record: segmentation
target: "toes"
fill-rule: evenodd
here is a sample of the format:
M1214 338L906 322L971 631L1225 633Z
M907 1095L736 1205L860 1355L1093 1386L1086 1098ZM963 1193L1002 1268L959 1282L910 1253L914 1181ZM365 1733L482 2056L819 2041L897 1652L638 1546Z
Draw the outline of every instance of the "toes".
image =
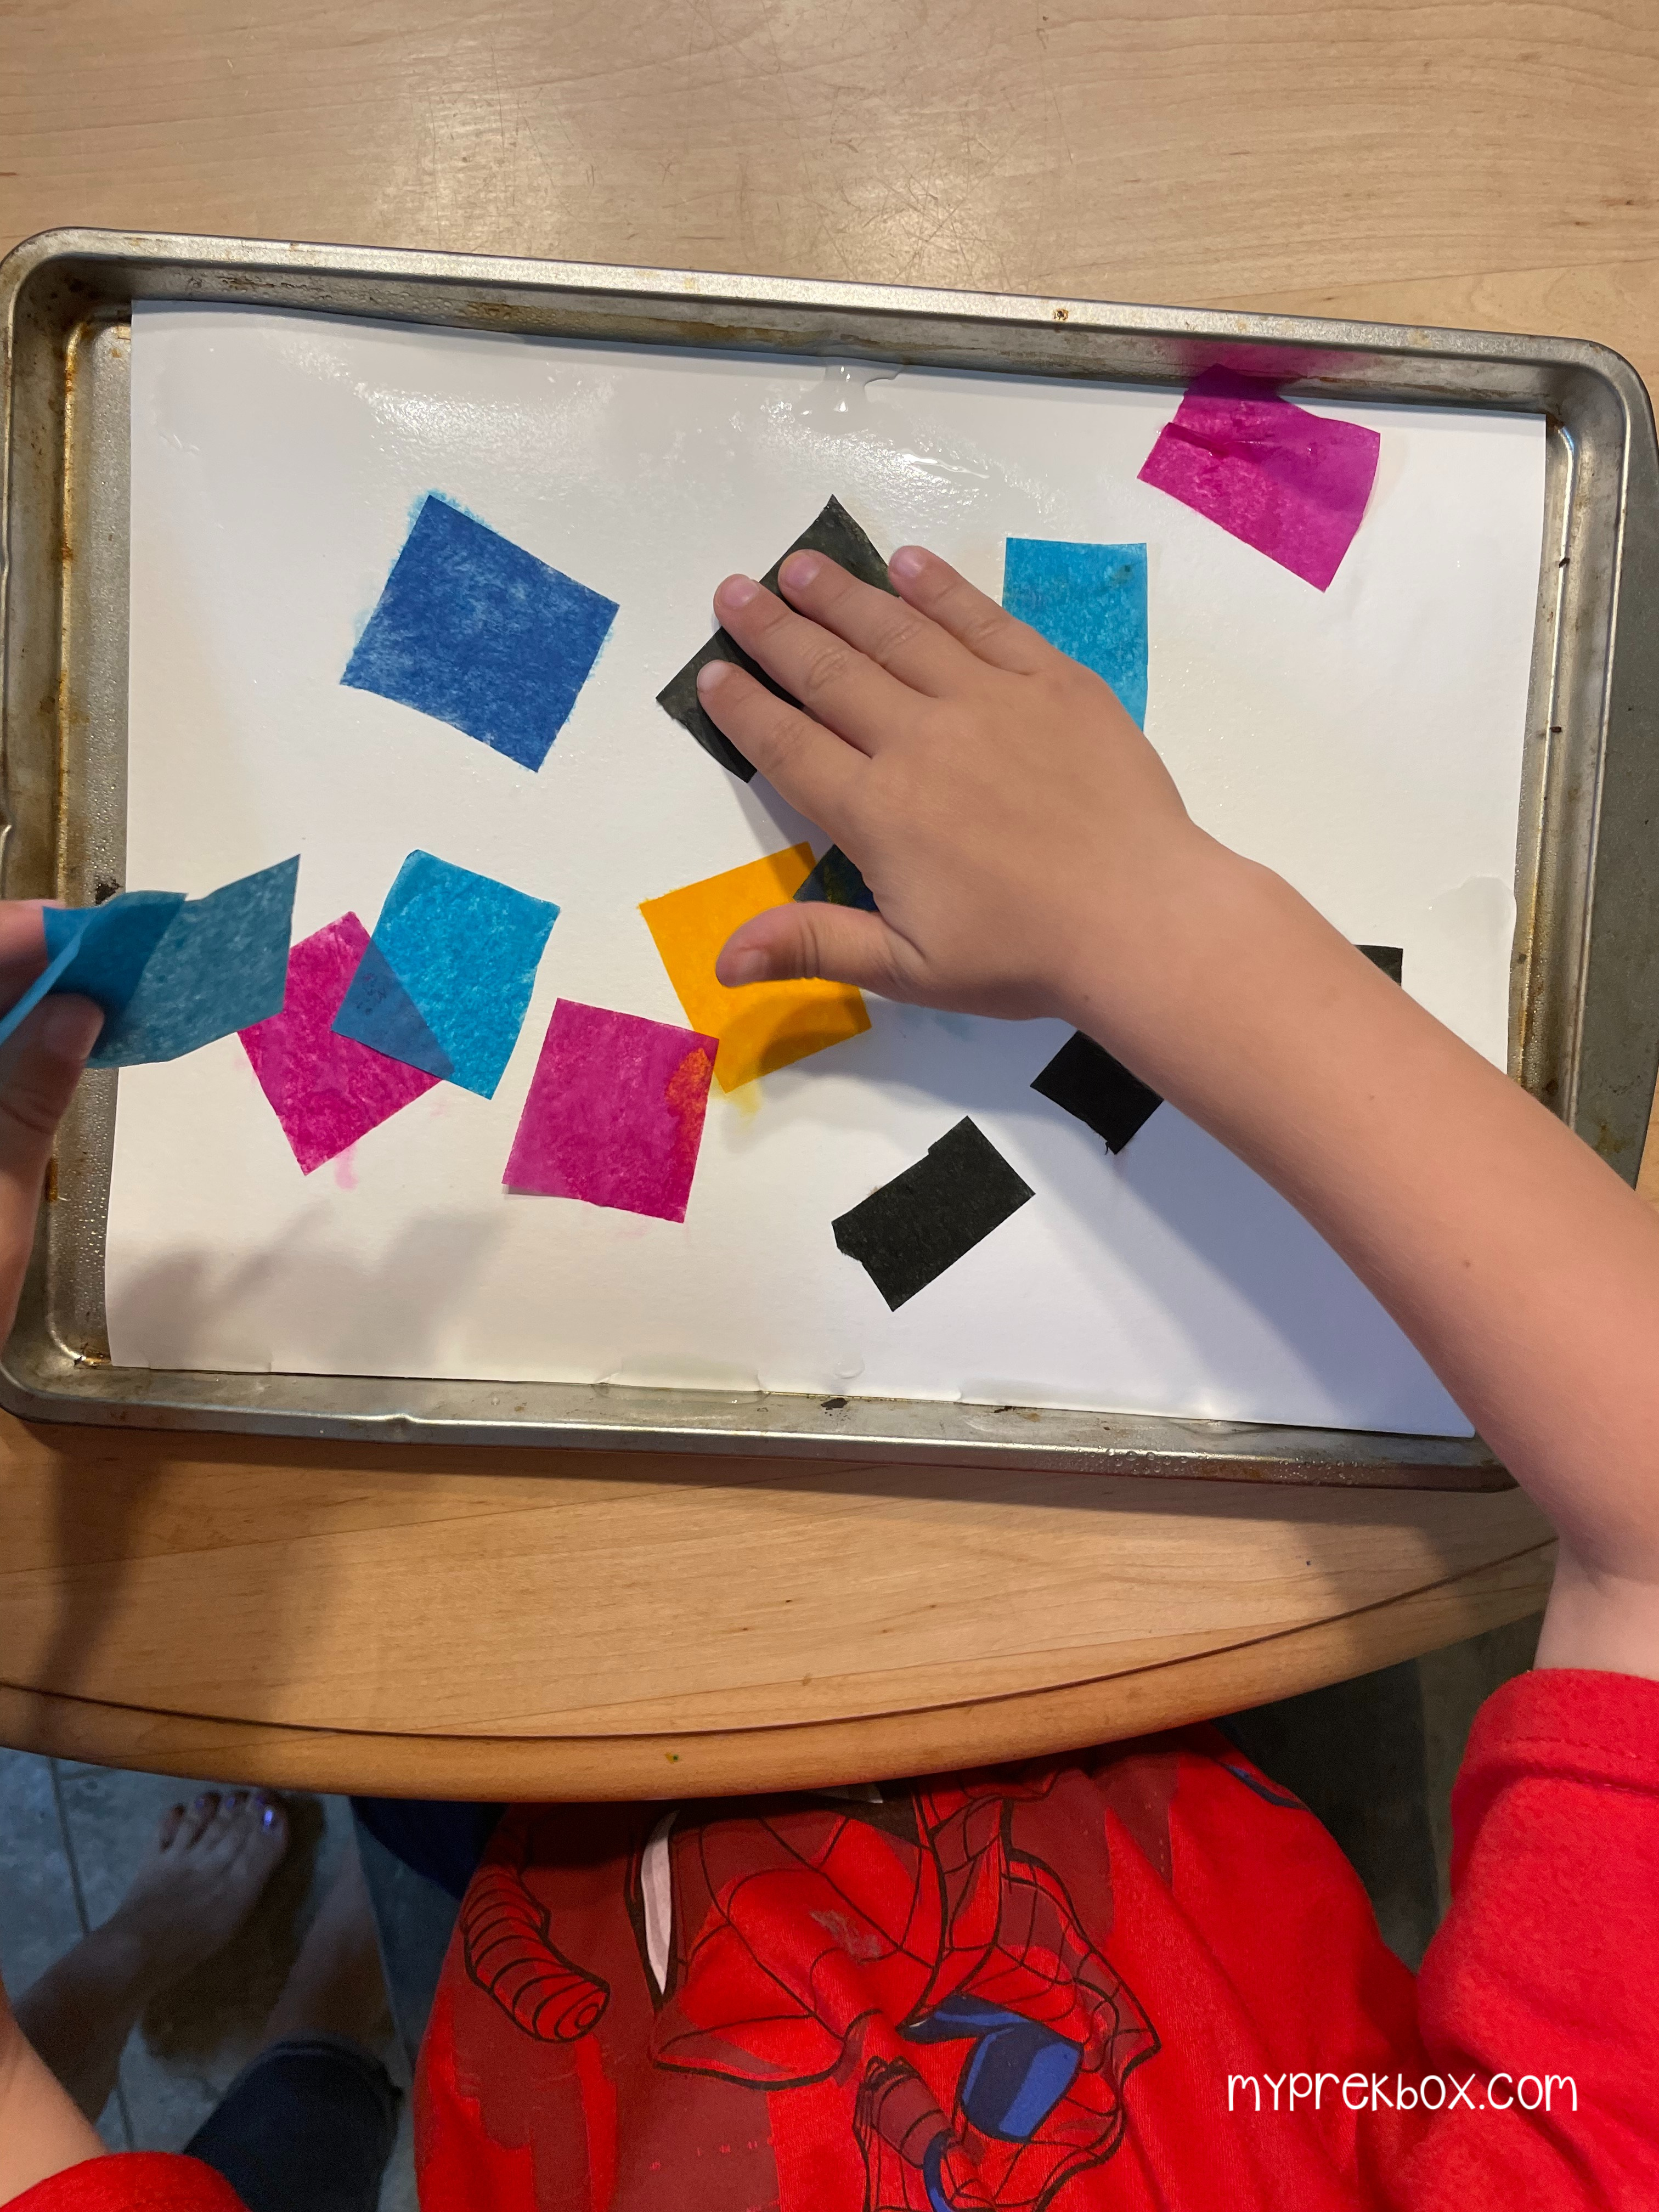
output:
M230 1856L240 1849L249 1827L248 1807L250 1793L243 1790L234 1790L220 1794L215 1813L202 1832L197 1846L198 1853L210 1856Z
M273 1865L286 1848L288 1838L286 1809L280 1797L274 1792L261 1790L237 1795L235 1821L239 1846L256 1847Z
M215 1859L227 1862L239 1858L244 1851L253 1848L268 1866L275 1864L287 1847L288 1836L285 1812L275 1793L260 1790L236 1790L225 1794L211 1826L201 1838L200 1850Z
M164 1814L159 1826L157 1836L157 1848L161 1852L168 1850L180 1832L185 1819L185 1807L175 1803Z
M193 1846L212 1824L220 1811L221 1799L217 1791L206 1791L198 1796L184 1817L179 1839L186 1848Z
M254 1815L258 1822L258 1839L262 1848L269 1852L273 1864L283 1856L288 1846L289 1834L286 1808L282 1800L270 1792L256 1792L253 1802Z
M289 1839L286 1809L273 1792L239 1791L228 1799L199 1853L204 1872L211 1877L216 1907L224 1916L220 1941L228 1941L246 1916L285 1855Z

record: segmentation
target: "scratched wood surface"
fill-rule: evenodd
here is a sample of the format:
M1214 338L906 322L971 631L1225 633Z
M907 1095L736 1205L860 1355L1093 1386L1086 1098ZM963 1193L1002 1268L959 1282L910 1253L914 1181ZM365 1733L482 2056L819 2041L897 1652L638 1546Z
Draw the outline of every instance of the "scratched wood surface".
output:
M1414 320L1594 337L1659 372L1659 12L1650 3L1318 5L1304 1L701 0L687 7L450 1L0 0L0 245L62 223L403 245ZM1409 1497L697 1461L383 1451L23 1427L0 1419L0 1741L185 1773L462 1795L668 1795L841 1779L1083 1743L1285 1693L1424 1650L1536 1608L1548 1579L1547 1529L1520 1496Z

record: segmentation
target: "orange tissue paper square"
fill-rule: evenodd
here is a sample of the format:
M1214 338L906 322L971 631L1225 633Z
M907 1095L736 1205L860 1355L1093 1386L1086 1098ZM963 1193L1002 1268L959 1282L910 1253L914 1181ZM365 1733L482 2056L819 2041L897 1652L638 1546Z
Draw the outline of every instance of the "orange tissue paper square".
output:
M870 1023L861 994L850 986L811 978L728 988L715 979L714 959L731 933L755 914L790 901L813 866L811 847L799 844L643 902L640 908L689 1022L697 1030L719 1040L714 1076L726 1091L868 1030Z

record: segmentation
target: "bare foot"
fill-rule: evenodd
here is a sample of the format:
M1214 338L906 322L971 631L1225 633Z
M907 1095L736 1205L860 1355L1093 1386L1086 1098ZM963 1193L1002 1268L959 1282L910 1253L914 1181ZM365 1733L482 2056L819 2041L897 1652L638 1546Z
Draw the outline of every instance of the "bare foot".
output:
M153 1852L144 1860L106 1929L120 1931L143 1948L149 1970L153 1994L220 1950L240 1929L289 1846L287 1820L280 1801L265 1792L204 1792L187 1808L175 1805L162 1819Z
M287 1819L280 1800L267 1792L205 1791L188 1807L174 1806L162 1820L155 1842L112 1918L84 1937L16 2002L16 2018L36 2051L89 2118L95 2118L113 2087L120 2052L139 2014L153 1996L228 1942L243 1923L289 1845Z

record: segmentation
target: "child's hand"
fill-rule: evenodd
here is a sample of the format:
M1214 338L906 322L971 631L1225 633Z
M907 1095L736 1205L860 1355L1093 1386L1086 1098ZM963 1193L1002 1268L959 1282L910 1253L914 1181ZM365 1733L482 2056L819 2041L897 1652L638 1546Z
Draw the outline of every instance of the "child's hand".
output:
M0 1050L0 1341L9 1332L31 1251L45 1172L56 1132L103 1023L100 1010L88 1000L69 995L46 997ZM44 935L39 902L0 902L0 1009L13 1003L45 964Z
M0 1050L0 1340L9 1334L32 1247L45 1170L58 1121L68 1105L103 1020L99 1008L82 998L66 996L45 1000ZM94 2132L26 2042L0 1985L0 2203L102 2149ZM44 934L39 902L0 902L0 1009L13 1003L45 964Z
M933 555L913 546L896 553L890 568L898 599L854 580L823 556L796 553L780 578L793 608L743 577L727 579L714 600L724 627L807 711L788 705L731 663L713 661L700 673L699 696L716 724L786 798L826 830L860 866L881 913L817 903L782 906L745 923L723 949L717 972L726 985L808 975L848 981L895 999L1006 1017L1082 1013L1098 996L1103 962L1129 994L1157 990L1159 949L1218 848L1193 826L1164 763L1101 678L1062 655ZM1108 1026L1140 1026L1126 1006Z
M794 555L781 578L793 608L742 578L723 585L715 605L728 631L806 711L783 703L744 672L714 663L699 678L704 707L738 748L861 867L881 912L796 903L758 915L732 935L718 963L726 984L820 974L897 998L1004 1016L1063 1014L1275 1183L1344 1256L1423 1351L1485 1437L1553 1517L1565 1540L1540 1660L1659 1675L1659 1224L1575 1137L1380 975L1279 878L1220 848L1190 822L1166 770L1103 682L1064 658L930 554L907 547L890 563L898 600L854 580L821 556Z

